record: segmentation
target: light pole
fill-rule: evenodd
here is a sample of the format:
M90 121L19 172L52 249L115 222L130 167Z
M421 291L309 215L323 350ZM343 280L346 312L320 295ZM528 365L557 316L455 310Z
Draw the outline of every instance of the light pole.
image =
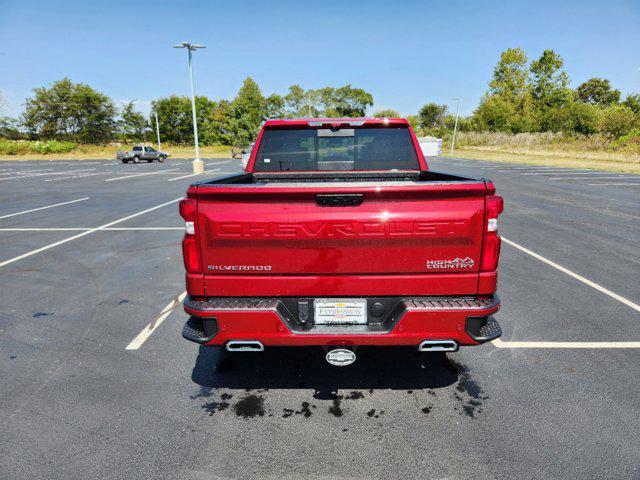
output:
M450 156L453 157L454 153L455 142L457 130L459 111L460 103L460 99L461 98L457 97L453 99L458 101L457 102L456 114L455 118L454 129L452 140L451 151Z
M158 146L158 150L160 151L161 149L161 145L159 128L158 117L157 112L154 112L155 118L156 129Z
M195 147L195 158L193 161L193 173L204 173L204 165L202 161L199 157L199 153L198 136L196 115L195 96L192 62L192 51L201 48L207 48L203 45L193 44L187 42L183 42L172 47L177 48L186 48L188 52L188 58L190 79L193 122Z

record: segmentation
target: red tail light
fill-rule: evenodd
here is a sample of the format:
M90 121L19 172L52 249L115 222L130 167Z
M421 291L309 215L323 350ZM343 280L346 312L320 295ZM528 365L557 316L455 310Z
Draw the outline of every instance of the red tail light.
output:
M185 234L182 244L183 252L183 257L185 268L188 273L201 273L202 271L199 255L197 241L194 235Z
M181 216L185 221L185 233L182 244L183 252L183 257L185 268L188 273L202 273L202 268L196 235L196 203L194 199L188 198L183 198L179 204L179 211Z
M504 205L503 198L495 195L486 196L485 208L486 212L486 222L485 226L483 248L481 262L480 271L484 272L496 270L499 260L501 241L497 231L498 216L502 213Z

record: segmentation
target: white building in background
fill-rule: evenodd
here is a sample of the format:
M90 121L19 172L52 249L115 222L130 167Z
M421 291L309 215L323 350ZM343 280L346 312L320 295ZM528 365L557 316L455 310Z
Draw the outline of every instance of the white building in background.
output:
M442 151L442 139L437 138L433 137L420 137L418 139L422 152L425 157L434 157L440 155Z

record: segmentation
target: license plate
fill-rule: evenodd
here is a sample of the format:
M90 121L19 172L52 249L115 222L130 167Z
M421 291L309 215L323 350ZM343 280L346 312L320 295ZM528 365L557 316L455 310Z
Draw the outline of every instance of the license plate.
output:
M314 303L314 323L318 325L358 325L367 324L366 303L366 299L316 299Z

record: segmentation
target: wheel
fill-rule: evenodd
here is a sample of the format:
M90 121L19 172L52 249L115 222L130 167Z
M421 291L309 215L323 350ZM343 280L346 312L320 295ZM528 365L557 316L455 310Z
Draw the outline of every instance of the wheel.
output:
M122 163L127 164L128 162L128 160L124 158L122 159Z
M132 163L138 164L140 161L140 157L138 156L134 156L132 160L134 162Z
M162 155L161 154L158 158L158 162L163 163L164 163L164 162L166 158L166 156Z

